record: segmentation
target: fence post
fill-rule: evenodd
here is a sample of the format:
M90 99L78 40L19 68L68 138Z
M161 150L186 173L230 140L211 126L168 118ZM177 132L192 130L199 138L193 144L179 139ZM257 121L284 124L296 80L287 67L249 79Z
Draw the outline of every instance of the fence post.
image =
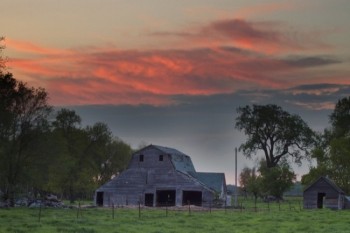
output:
M225 213L226 215L227 209L226 200L224 205Z
M80 201L79 199L78 206L76 219L77 218L78 220L80 212L80 208L81 204L80 206Z
M112 202L112 219L114 219L114 202Z
M268 208L268 212L270 212L270 208L269 201L267 202Z
M188 199L188 207L189 215L191 215L190 201Z
M257 198L255 198L254 205L255 212L257 212Z
M281 211L280 205L280 201L278 201L279 211Z
M211 199L209 202L209 211L211 214Z
M168 202L166 202L166 218L168 215Z
M39 211L38 220L40 224L41 221L41 213L42 205L42 201L41 199L39 206Z
M139 214L139 218L141 218L141 204L139 200L138 205L139 203L138 210Z

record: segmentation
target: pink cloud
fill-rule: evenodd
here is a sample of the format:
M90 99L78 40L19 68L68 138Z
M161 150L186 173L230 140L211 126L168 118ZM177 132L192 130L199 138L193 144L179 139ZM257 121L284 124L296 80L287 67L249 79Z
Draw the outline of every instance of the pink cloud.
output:
M213 22L197 29L193 32L187 32L177 35L170 33L153 34L157 36L177 36L188 42L186 48L181 49L143 50L122 50L111 47L80 49L65 49L49 48L29 42L7 39L7 46L21 53L32 55L27 58L12 58L9 65L22 79L29 80L46 88L50 95L52 103L56 105L69 104L150 104L156 105L173 103L173 95L208 95L224 93L231 93L243 88L284 88L294 83L286 79L293 73L300 75L309 67L322 66L337 63L337 60L327 57L302 57L284 58L280 56L281 51L294 51L300 49L306 49L296 42L285 36L279 24L268 22L251 22L240 19L229 19Z

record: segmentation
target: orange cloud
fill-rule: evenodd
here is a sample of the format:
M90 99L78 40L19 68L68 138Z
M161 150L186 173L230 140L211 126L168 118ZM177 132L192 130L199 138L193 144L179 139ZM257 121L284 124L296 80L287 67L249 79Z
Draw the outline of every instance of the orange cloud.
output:
M173 96L180 95L209 95L235 92L240 89L259 88L285 88L292 83L287 80L291 73L302 76L304 70L310 67L323 66L340 62L335 59L319 56L285 58L268 53L258 52L252 48L256 44L263 43L269 49L279 49L283 40L279 31L272 29L267 29L266 25L253 23L242 20L225 20L215 22L201 29L199 34L181 37L189 37L189 48L183 49L139 50L120 50L112 47L108 48L97 48L82 50L49 48L27 42L12 40L6 45L20 53L25 53L27 58L13 58L9 64L16 76L29 82L37 84L46 88L50 95L50 101L56 105L85 104L150 104L157 105L174 103ZM225 41L234 41L235 45L222 43ZM201 46L196 46L196 41L202 41ZM276 48L272 47L275 41L279 43ZM207 38L198 36L207 34Z
M25 41L21 41L15 40L8 38L6 38L6 42L7 46L19 51L24 52L35 54L54 55L63 55L70 54L72 53L66 50L55 49L51 48L47 48L33 44L33 43Z

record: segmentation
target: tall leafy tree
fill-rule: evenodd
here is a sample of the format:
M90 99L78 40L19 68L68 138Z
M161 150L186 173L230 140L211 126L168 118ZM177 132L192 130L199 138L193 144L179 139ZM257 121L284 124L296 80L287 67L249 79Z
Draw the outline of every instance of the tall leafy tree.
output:
M84 182L83 178L84 168L83 152L87 143L87 138L85 133L81 127L81 118L75 111L67 109L61 109L56 113L56 117L52 124L53 128L53 137L57 143L58 148L56 148L55 160L56 162L51 166L50 173L50 186L53 191L63 194L66 197L72 202L78 197L79 193L85 191L89 184Z
M80 198L91 195L98 186L111 179L112 175L117 175L120 170L124 169L131 155L131 147L120 140L115 139L107 125L99 122L85 128L81 127L81 118L75 111L67 109L62 109L57 112L56 119L52 122L53 130L53 137L56 144L54 148L52 168L50 170L50 183L49 187L55 192L60 193L67 197L73 203L76 198Z
M350 132L350 96L346 97L339 100L338 101L333 112L330 116L330 121L332 128L332 138L339 137L349 136Z
M38 142L37 140L43 131L43 128L47 126L47 119L52 109L48 104L48 96L45 90L41 88L30 87L26 84L13 78L12 74L1 72L0 75L0 161L0 178L1 186L9 200L11 205L13 205L14 195L16 190L25 179L25 172L27 167L30 167L31 163L37 152L35 149Z
M248 137L247 141L240 146L241 149L246 157L250 158L260 150L264 153L267 167L276 167L281 159L289 156L293 158L295 162L300 164L304 154L307 155L314 144L315 134L301 118L300 116L291 114L276 105L255 105L237 108L238 115L235 126L238 130L243 131Z
M312 156L317 162L317 166L311 167L309 173L302 177L302 184L308 185L320 176L328 176L332 179L346 192L350 192L350 144L350 97L346 97L339 100L335 106L334 110L330 116L331 127L325 130L321 138L321 140L317 148L313 152Z

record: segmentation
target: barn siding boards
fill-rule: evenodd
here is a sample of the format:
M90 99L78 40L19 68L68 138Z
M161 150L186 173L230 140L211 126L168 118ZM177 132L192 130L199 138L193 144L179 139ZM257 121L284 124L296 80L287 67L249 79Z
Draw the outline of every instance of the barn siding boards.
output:
M221 199L226 199L226 183L224 173L197 173L189 156L175 149L160 146L150 145L134 153L130 161L126 170L96 190L95 195L95 201L96 205L108 206L115 205L138 205L139 201L142 205L153 206L172 205L181 206L189 201L196 202L191 204L204 205L210 205L218 195Z
M304 190L303 194L304 204L305 209L325 208L336 209L345 209L345 193L330 179L326 177L321 177L318 179Z

